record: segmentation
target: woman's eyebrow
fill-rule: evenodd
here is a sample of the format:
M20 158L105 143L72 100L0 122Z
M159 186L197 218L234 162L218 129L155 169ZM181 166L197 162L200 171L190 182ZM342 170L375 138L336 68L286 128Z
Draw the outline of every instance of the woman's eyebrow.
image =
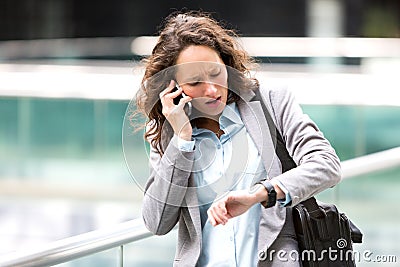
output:
M194 81L197 82L202 80L206 80L203 78L202 79L202 75L194 74L195 75L188 76L183 78L183 82L185 83L189 83Z

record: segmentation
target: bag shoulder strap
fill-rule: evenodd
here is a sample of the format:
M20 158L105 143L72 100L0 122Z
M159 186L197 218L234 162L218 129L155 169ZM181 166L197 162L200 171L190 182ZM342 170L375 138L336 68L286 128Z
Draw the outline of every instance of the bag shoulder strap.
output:
M282 172L285 172L298 166L296 164L286 148L285 143L272 118L266 106L262 97L259 88L253 92L255 92L255 96L254 100L260 101L263 111L265 117L267 121L268 125L272 138L276 138L277 141L275 147L275 151L281 163L282 167ZM315 197L310 198L300 203L307 209L311 216L316 218L319 217L324 216L324 212L320 208L316 201Z

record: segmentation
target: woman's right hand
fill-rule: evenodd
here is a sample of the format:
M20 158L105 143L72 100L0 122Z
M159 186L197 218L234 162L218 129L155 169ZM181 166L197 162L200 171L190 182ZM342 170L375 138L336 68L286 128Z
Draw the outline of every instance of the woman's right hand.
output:
M159 94L162 106L162 112L163 114L171 125L174 131L177 136L184 140L190 141L192 138L192 128L189 119L187 115L184 111L184 107L186 103L192 100L192 98L186 95L182 97L176 106L172 100L182 94L182 90L179 86L177 91L172 92L175 87L175 81L171 80L170 85Z

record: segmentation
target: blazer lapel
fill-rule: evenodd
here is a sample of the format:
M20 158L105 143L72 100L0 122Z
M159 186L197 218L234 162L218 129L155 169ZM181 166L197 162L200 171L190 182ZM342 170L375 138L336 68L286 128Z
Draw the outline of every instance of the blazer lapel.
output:
M243 97L238 103L238 108L243 122L248 132L255 144L260 154L264 164L265 170L267 171L268 177L273 169L273 161L276 155L275 152L275 144L276 140L273 140L269 130L267 121L264 114L260 101L256 100L251 101L251 97L249 101L245 101ZM264 251L268 249L274 241L282 228L285 221L286 209L281 208L277 205L274 207L269 209L265 209L260 205L261 212L261 216L258 240L258 251Z
M253 101L247 102L242 99L238 101L238 108L243 122L248 132L255 144L260 154L267 172L268 173L272 165L273 160L275 156L274 142L277 141L272 139L264 113L260 101Z

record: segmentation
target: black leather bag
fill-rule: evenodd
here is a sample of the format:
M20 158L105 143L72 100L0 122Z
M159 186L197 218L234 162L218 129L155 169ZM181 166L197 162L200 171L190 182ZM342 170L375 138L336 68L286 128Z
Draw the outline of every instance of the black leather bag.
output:
M350 267L355 266L353 250L353 243L362 243L362 233L346 215L340 212L334 204L330 204L319 202L313 196L295 206L292 210L293 216L293 220L299 248L299 259L301 259L303 267L340 267L345 266ZM282 137L275 125L257 89L255 99L260 101L265 115L272 138L276 139L275 151L282 165L283 173L297 166L288 152Z
M293 219L300 252L299 254L304 267L313 267L322 266L326 267L347 266L356 266L354 259L353 247L353 243L362 243L362 233L351 221L345 214L340 212L335 205L319 202L313 197L300 203L293 208Z

